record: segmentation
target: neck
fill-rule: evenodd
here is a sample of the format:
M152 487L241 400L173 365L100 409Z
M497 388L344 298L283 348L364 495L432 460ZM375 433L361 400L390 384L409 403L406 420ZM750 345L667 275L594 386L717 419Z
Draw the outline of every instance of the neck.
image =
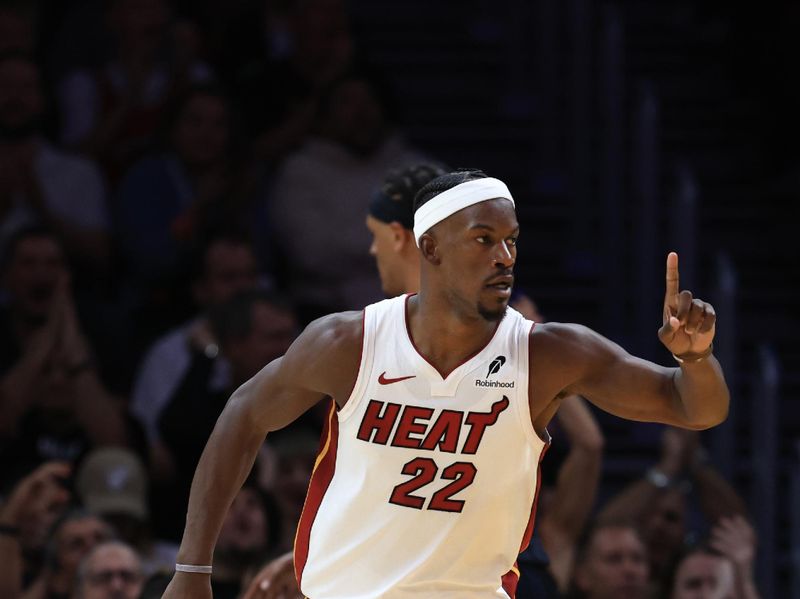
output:
M413 264L409 264L406 269L403 281L404 288L406 293L419 293L420 287L420 270L417 260Z
M444 377L461 364L482 349L490 341L500 323L488 321L477 314L468 315L450 302L447 298L433 294L429 291L421 291L418 295L408 300L407 315L411 336L417 348Z

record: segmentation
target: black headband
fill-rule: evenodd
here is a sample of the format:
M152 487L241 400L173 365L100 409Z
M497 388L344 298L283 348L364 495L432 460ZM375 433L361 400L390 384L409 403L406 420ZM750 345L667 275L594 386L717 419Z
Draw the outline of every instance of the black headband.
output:
M375 218L385 223L398 222L405 228L411 230L413 227L413 197L409 198L399 194L393 197L388 195L383 189L379 189L373 194L369 208L369 213Z

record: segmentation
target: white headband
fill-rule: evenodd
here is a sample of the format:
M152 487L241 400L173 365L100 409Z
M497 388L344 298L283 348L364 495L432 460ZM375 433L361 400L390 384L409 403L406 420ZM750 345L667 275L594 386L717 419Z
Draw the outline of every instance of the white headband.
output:
M458 211L475 204L497 198L503 198L509 200L514 206L514 201L505 183L495 178L482 178L465 182L445 191L428 201L415 212L413 232L418 246L421 235L441 221Z

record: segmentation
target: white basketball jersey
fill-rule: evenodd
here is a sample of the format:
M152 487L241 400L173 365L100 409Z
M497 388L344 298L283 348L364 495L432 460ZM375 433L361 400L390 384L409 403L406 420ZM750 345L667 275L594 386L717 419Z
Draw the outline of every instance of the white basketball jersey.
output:
M295 570L303 592L310 599L424 598L451 599L487 599L514 596L516 558L531 536L538 483L538 466L546 444L534 433L528 403L528 347L532 323L510 308L487 345L444 378L416 349L410 337L406 317L406 295L369 306L364 311L363 347L358 377L346 405L338 413L332 407L298 530L295 545Z

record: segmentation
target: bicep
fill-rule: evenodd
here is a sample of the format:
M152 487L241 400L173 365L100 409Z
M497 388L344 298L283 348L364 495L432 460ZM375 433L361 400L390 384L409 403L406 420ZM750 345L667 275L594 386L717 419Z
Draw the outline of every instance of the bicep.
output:
M327 394L307 385L307 380L298 373L293 372L285 357L281 357L268 364L256 375L244 384L234 393L234 397L244 397L250 400L249 415L264 431L269 432L283 428L298 418Z
M361 317L357 312L323 318L309 325L292 345L284 356L270 363L233 394L250 399L250 417L267 432L279 429L292 422L326 396L332 396L341 406L351 389L357 375L360 361L361 337Z
M657 422L681 426L687 424L676 407L680 404L673 378L676 369L669 369L631 355L617 344L584 327L574 327L566 337L564 349L571 354L567 361L573 378L563 391L582 395L598 407L614 415L627 419L646 422Z

